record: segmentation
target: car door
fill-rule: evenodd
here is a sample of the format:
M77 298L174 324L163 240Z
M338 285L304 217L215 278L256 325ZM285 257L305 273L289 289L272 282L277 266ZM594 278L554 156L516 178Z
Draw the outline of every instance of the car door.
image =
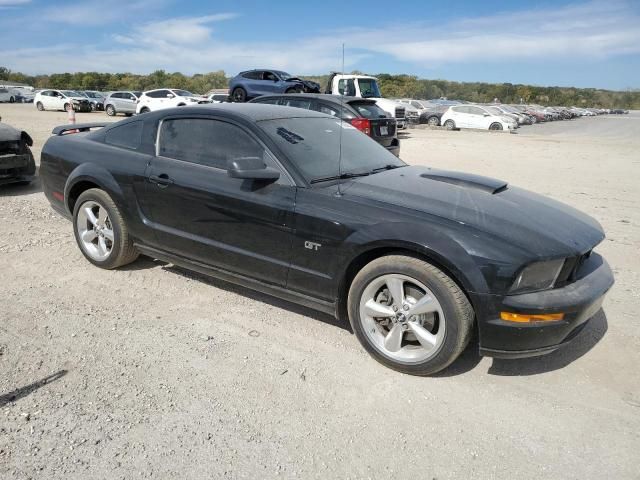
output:
M134 97L131 93L127 92L122 92L119 101L121 105L119 110L126 113L134 113L136 105L135 102Z
M488 129L491 117L490 113L479 107L475 106L469 106L465 107L469 110L469 118L470 128L483 129Z
M222 119L210 117L177 116L163 119L158 127L157 154L149 163L147 193L152 220L160 243L170 252L199 262L284 287L286 282L292 237L292 219L295 200L295 187L290 179L259 140L245 128ZM281 170L281 178L274 183L265 184L259 181L236 179L228 176L226 168L228 159L259 155L268 165Z
M275 72L269 71L264 71L262 77L261 88L265 94L280 93L284 92L286 85L285 87L284 83Z

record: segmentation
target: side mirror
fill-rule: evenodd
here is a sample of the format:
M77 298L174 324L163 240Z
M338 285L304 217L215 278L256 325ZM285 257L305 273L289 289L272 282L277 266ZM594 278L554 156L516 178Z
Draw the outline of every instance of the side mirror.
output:
M484 113L483 115L484 117L488 117L491 115L487 113Z
M169 93L165 96L168 98L174 98L174 95L171 93Z
M258 157L241 157L237 158L231 159L227 162L227 172L230 178L261 180L267 182L273 182L279 179L280 173L275 169L266 167L263 160Z

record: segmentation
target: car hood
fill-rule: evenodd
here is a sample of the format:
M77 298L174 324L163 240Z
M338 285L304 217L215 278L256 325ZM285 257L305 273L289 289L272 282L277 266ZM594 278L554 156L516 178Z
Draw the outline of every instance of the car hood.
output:
M361 198L398 206L425 213L464 226L487 233L540 258L577 255L587 252L604 239L604 232L598 222L589 216L562 203L520 188L510 186L505 182L487 177L415 166L409 166L355 179L344 191L344 195Z

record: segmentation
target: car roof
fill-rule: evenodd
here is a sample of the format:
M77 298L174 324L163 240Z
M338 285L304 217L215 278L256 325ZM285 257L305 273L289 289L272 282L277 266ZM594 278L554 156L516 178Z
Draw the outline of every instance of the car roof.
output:
M373 104L377 101L368 98L356 97L350 97L339 95L315 93L303 93L301 94L286 94L266 95L258 97L254 100L260 99L275 98L305 98L322 100L330 103L339 104L364 103Z
M191 106L178 107L170 109L164 109L154 112L160 117L171 115L187 113L188 114L216 114L218 113L236 115L255 121L279 119L286 118L336 118L331 116L315 111L291 107L254 103L223 103L219 104L203 104Z

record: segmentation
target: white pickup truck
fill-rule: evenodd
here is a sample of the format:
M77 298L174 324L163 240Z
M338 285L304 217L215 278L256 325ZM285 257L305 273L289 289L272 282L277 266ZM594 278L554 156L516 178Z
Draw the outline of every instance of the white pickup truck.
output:
M342 95L353 97L369 98L375 100L376 104L386 112L389 117L396 118L398 130L406 127L406 110L405 106L398 102L388 99L382 97L375 77L361 75L343 74L332 72L329 78L327 88L325 93L329 94Z

